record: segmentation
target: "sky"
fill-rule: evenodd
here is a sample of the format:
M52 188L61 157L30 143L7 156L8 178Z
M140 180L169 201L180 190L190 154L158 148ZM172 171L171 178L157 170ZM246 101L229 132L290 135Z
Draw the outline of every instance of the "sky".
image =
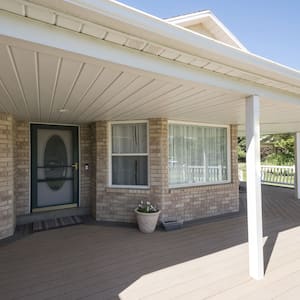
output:
M166 18L189 13L208 9L212 11L222 22L242 43L251 52L296 69L300 70L300 19L299 15L300 9L300 0L207 0L118 0L123 3L151 14L161 18Z

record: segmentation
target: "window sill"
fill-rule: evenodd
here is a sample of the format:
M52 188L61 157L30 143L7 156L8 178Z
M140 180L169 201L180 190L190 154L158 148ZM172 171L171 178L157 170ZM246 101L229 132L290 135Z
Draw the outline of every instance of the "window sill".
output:
M221 181L223 182L211 183L207 183L201 184L197 183L193 184L185 184L171 185L169 186L169 190L183 189L194 188L208 187L215 186L223 185L227 185L233 183L230 181Z
M141 186L137 185L109 185L108 188L125 189L150 189L150 186L146 185L148 186L140 185Z
M150 187L148 186L107 186L105 189L106 192L125 193L150 193Z

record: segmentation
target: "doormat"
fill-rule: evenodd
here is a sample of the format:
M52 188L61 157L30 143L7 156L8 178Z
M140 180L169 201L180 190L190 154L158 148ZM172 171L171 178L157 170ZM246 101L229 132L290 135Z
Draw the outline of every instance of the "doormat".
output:
M70 226L83 223L83 221L82 217L78 216L65 216L67 217L63 217L41 221L37 221L33 223L33 232L37 232L47 230L63 227Z

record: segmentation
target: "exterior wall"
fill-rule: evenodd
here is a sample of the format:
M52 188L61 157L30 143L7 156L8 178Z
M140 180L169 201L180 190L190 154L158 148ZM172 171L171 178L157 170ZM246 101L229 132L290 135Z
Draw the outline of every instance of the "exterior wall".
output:
M12 116L4 113L0 113L0 239L6 238L14 233L15 223L15 216L14 193L14 144L13 140L15 125Z
M30 132L29 123L26 121L16 121L15 147L15 194L16 214L17 216L29 214L30 212Z
M168 121L165 119L149 119L149 158L150 176L149 181L150 185L149 189L129 188L130 189L108 187L108 164L109 160L108 145L108 122L97 122L95 125L95 147L94 151L97 162L96 164L95 189L96 208L95 215L97 220L125 222L135 222L135 217L133 211L140 200L147 201L157 204L162 211L161 218L175 218L183 220L190 220L232 212L239 211L238 178L237 151L237 127L231 126L231 158L232 164L231 168L232 182L228 184L173 189L169 189L168 184Z
M80 127L80 143L81 207L91 207L92 213L97 220L124 222L135 222L133 210L141 200L154 202L162 211L161 218L175 218L185 220L191 220L230 212L239 211L238 185L237 148L237 130L236 126L231 126L231 138L232 182L228 184L172 189L168 188L168 119L149 119L149 188L144 189L134 188L127 189L121 188L113 188L108 186L109 162L109 153L108 124L105 120ZM14 121L10 115L0 113L0 232L0 239L13 234L15 223L15 216L30 214L30 126L28 121ZM89 164L89 170L85 170L85 164Z
M121 220L122 218L122 212L118 211L118 207L117 203L115 199L119 199L117 194L115 198L106 187L108 179L108 139L107 130L108 123L104 121L100 121L95 124L94 132L95 142L94 154L96 159L95 170L95 216L97 220L115 220L114 215L118 215ZM123 196L120 189L120 195Z
M151 192L149 200L154 203L163 211L165 210L165 203L168 196L168 119L149 119L149 154L150 176L150 190Z
M80 207L85 207L89 208L91 205L91 179L92 173L91 169L93 164L92 157L92 152L91 145L92 147L91 131L91 127L88 123L80 126L80 183ZM88 166L88 170L85 170L86 163Z
M90 129L91 147L91 156L92 164L90 170L91 174L90 179L91 179L90 186L90 194L91 208L91 212L93 217L96 218L96 179L97 161L97 157L96 153L97 149L96 136L96 123L94 123L90 125Z

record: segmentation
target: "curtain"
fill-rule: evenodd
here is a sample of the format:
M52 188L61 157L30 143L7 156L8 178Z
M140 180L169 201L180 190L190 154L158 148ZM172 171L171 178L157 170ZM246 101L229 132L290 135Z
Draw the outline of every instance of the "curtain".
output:
M148 168L147 157L143 156L112 156L112 184L117 185L147 185L147 170Z
M182 184L211 183L215 183L224 181L228 178L227 174L228 170L227 161L227 128L210 127L206 127L194 125L176 124L169 124L169 181L170 185Z
M114 154L121 153L126 154L143 153L147 153L147 125L144 123L140 123L136 124L112 124L112 153Z
M148 185L148 173L147 140L147 127L146 123L139 123L135 124L112 124L112 185Z

